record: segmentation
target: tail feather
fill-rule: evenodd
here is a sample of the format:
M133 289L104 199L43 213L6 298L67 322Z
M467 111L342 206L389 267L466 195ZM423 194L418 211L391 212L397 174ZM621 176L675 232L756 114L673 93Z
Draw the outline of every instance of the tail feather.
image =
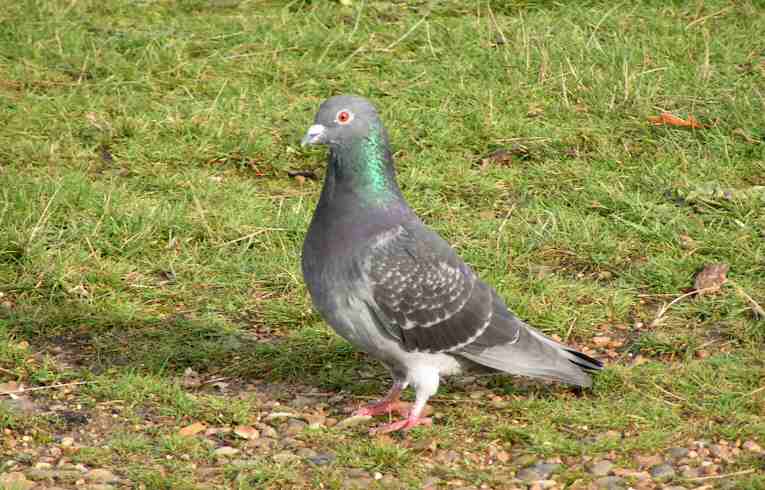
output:
M564 346L524 323L507 310L499 299L495 299L494 319L484 333L475 341L459 351L459 355L479 364L512 374L551 379L579 386L588 387L593 383L589 374L600 370L603 366L601 362L585 354Z

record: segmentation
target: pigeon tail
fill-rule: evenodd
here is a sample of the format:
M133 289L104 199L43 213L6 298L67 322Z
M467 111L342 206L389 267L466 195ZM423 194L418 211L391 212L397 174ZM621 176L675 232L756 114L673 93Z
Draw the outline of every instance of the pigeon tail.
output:
M602 369L602 363L585 354L564 346L524 323L509 312L499 299L495 297L495 316L488 328L476 341L460 350L458 354L472 361L490 368L516 375L550 379L587 388L592 385L590 374Z

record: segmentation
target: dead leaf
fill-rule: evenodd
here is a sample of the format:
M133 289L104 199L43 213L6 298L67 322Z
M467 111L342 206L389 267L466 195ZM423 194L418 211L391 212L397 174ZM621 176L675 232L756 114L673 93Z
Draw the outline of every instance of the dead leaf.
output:
M316 174L313 170L288 170L287 175L294 178L303 177L303 181L306 179L314 180L314 181L318 180L318 176Z
M744 129L740 128L736 128L731 132L735 135L740 137L750 144L758 144L761 142L760 141L754 138L747 132Z
M260 435L258 430L250 426L238 426L234 429L234 433L238 436L244 439L250 440L259 438Z
M542 116L544 113L544 108L540 106L536 105L530 105L527 112L526 117L530 118Z
M699 295L718 292L727 279L726 275L729 270L729 265L724 263L706 264L704 267L697 275L694 282L694 288L698 293Z
M696 129L702 129L707 127L706 125L702 124L692 116L690 114L687 119L683 119L668 112L662 112L660 116L652 116L647 119L652 125L666 125L680 127L688 127Z
M199 422L194 423L182 428L178 431L178 435L184 437L188 437L193 436L203 431L207 428L206 424Z
M527 149L524 145L515 144L507 148L502 148L495 150L480 160L480 169L482 170L486 169L489 165L493 164L502 166L506 166L510 164L515 160L520 160L527 159L529 155L528 147Z

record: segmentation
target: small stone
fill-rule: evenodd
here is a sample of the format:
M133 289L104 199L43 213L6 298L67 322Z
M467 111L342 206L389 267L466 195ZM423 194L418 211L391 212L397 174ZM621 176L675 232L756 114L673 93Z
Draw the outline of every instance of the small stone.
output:
M756 453L762 453L763 451L762 447L757 443L754 441L748 440L750 441L746 441L742 444L742 448L745 450Z
M335 425L339 429L343 429L352 427L360 425L370 421L373 418L370 416L352 416L342 420Z
M31 480L36 481L52 480L58 476L58 472L54 470L50 469L32 469L26 472L26 477Z
M36 469L43 470L52 469L53 467L54 466L50 463L46 462L39 462L34 465L35 470Z
M698 478L700 474L700 473L699 469L691 467L687 465L684 466L680 468L680 473L683 478Z
M286 435L293 436L298 434L302 432L308 425L307 423L301 420L295 419L290 419L284 432Z
M545 480L540 480L532 483L528 490L546 490L554 487L558 484L555 480L543 479Z
M307 458L310 462L318 466L326 465L332 463L336 458L334 454L330 453L321 453L311 457Z
M537 456L529 454L524 454L519 456L514 459L514 463L518 466L528 466L532 465L537 462Z
M240 425L235 428L234 431L235 434L240 437L247 440L251 440L259 438L260 434L258 430L253 427Z
M516 477L518 479L525 482L531 482L545 479L544 478L534 467L528 467L522 469L517 472Z
M731 459L730 449L726 446L719 444L713 444L709 449L712 456L719 459L727 461Z
M278 434L276 430L272 427L268 425L264 424L257 424L258 429L260 429L260 436L268 438L278 438Z
M81 479L82 475L79 471L67 470L61 470L56 472L56 478L62 482L74 483Z
M633 457L634 462L641 468L646 468L659 465L663 463L662 458L658 455L650 455L646 456L642 455L637 455Z
M265 417L265 420L268 421L279 420L292 418L296 418L299 416L293 413L287 412L273 412Z
M563 466L557 463L538 463L533 466L533 470L537 472L541 477L540 479L544 480L549 479L550 476L557 471Z
M61 440L61 446L67 448L65 447L70 447L74 445L74 439L71 437L63 437Z
M656 480L663 481L668 480L674 477L676 473L674 468L668 464L658 464L660 465L655 465L650 468L649 472L652 478Z
M590 464L588 469L591 474L595 476L607 476L611 471L614 465L611 461L606 460L602 460Z
M0 475L0 488L7 488L15 490L28 490L37 485L33 482L28 480L22 472L10 472Z
M295 453L300 457L305 459L309 459L317 456L317 452L312 449L308 448L301 448Z
M232 447L227 446L223 446L212 452L215 457L230 457L235 455L241 452L237 449Z
M705 476L712 476L718 474L720 470L720 465L714 464L710 464L706 465L702 465L701 469L701 473Z
M675 460L681 459L687 457L689 453L689 449L682 447L675 447L668 449L666 453L669 458Z
M289 405L292 407L298 409L302 409L306 407L312 406L316 404L318 400L303 396L297 396Z
M337 419L332 417L329 417L325 420L324 425L327 427L333 427L337 425L338 421Z
M656 488L656 484L650 478L646 480L642 480L638 481L630 486L631 489L638 490L653 490Z
M598 479L594 482L596 487L600 489L607 490L620 490L624 489L624 481L622 478L614 476L606 476Z
M85 474L85 479L93 482L102 483L113 483L119 481L118 477L108 470L104 469L92 469Z
M299 459L297 455L288 451L284 451L277 453L272 456L273 461L279 464L286 464L291 463Z

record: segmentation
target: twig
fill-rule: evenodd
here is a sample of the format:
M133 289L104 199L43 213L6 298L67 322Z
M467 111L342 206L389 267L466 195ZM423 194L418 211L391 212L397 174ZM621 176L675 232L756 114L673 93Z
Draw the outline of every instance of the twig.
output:
M743 396L749 397L754 395L760 392L765 390L765 386L763 386L750 392Z
M654 382L654 386L664 393L672 397L682 401L688 403L688 400L663 388L657 384L655 383Z
M761 306L750 296L737 284L728 278L728 282L733 285L737 293L745 298L750 304L756 316L761 319L765 319L765 309Z
M354 26L351 32L348 37L349 40L352 39L355 34L356 33L359 26L361 17L365 4L365 0L362 0L362 1L359 7L354 25Z
M18 377L19 376L18 374L14 372L1 367L0 368L0 372L1 372Z
M381 51L390 51L394 47L404 40L419 27L419 25L421 24L426 20L430 13L427 13L417 22L404 34L398 39Z
M54 385L45 386L29 388L14 391L10 391L0 392L0 395L11 395L20 394L28 392L44 390L51 389L55 389L78 385L91 384L96 383L93 381L83 381L81 382L76 382Z
M733 7L728 6L718 11L703 17L701 17L689 23L685 28L688 29L697 24L702 23L709 19L725 13Z
M669 309L673 305L685 298L702 293L708 291L719 289L715 286L706 288L696 289L692 291L679 296L669 303L663 306L660 310L656 317L651 323L648 327L654 327L658 325L661 321L663 317Z
M738 476L755 472L756 470L754 468L726 474L708 476L702 477L688 478L687 481L700 481L718 479L722 479L734 476Z

